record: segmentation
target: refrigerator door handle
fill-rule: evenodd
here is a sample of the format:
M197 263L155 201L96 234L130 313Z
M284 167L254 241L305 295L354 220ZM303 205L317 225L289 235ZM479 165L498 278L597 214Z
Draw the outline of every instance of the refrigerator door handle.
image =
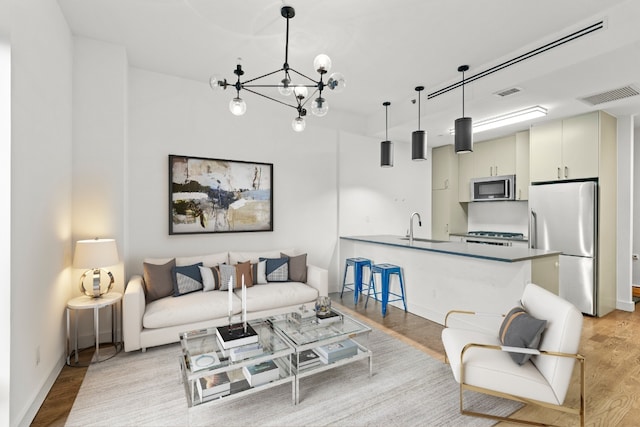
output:
M536 212L532 209L531 208L530 213L531 217L529 235L530 243L531 241L530 246L532 249L537 247L537 216Z

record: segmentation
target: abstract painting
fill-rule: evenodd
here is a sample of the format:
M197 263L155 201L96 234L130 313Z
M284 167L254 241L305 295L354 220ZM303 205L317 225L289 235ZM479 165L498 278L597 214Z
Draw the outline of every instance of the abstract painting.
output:
M273 231L273 164L173 155L169 155L169 234L219 233L234 232Z

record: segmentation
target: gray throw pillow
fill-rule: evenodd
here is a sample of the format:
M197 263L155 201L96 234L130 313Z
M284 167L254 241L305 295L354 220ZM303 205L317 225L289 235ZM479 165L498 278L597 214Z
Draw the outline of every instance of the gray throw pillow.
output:
M307 253L295 256L291 256L281 253L282 257L289 257L288 276L289 280L292 281L306 283L307 279Z
M499 332L501 343L506 346L537 349L540 343L542 334L546 326L547 321L538 319L531 316L521 307L515 307L506 315ZM509 352L511 358L521 366L531 358L530 354L517 353Z
M175 266L175 259L173 259L165 264L160 265L143 262L143 267L144 271L143 275L145 287L146 302L149 303L158 299L173 295L174 285L172 270Z
M232 287L235 288L237 282L236 271L236 267L232 265L221 264L219 265L220 277L221 277L220 286L219 290L224 291L228 291L229 280L231 280Z

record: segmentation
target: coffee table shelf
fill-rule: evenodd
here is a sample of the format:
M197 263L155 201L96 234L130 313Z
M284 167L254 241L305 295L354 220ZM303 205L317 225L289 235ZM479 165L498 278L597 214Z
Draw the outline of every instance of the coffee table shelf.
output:
M210 328L182 333L180 337L182 352L180 359L181 373L189 406L197 405L205 402L226 401L288 383L292 383L292 402L295 402L295 391L294 376L291 367L291 357L293 350L279 335L275 333L268 322L260 320L249 323L258 332L259 342L263 349L262 353L237 361L232 361L228 352L220 348L216 335L216 328ZM254 387L250 386L242 371L243 367L269 361L275 362L279 370L278 379ZM218 374L227 375L230 385L228 392L224 395L202 396L198 384L200 378L212 376ZM198 356L204 356L215 361L212 365L203 367L192 366L192 361L197 360Z
M344 341L350 339L357 345L357 353L352 356L345 357L329 363L321 363L297 369L293 367L295 375L295 404L299 403L300 393L300 379L361 360L368 359L369 365L369 376L371 377L373 370L372 352L368 348L368 339L371 328L364 324L332 308L343 318L338 322L326 324L319 324L314 322L304 325L297 324L289 320L288 316L276 316L270 319L273 329L283 337L294 350L295 366L298 366L300 352Z

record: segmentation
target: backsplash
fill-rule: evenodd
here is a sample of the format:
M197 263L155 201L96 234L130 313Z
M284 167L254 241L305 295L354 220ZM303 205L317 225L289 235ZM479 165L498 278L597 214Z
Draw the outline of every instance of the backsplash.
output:
M528 236L528 201L503 201L501 202L472 202L468 204L468 231L494 231L523 233L525 237Z

